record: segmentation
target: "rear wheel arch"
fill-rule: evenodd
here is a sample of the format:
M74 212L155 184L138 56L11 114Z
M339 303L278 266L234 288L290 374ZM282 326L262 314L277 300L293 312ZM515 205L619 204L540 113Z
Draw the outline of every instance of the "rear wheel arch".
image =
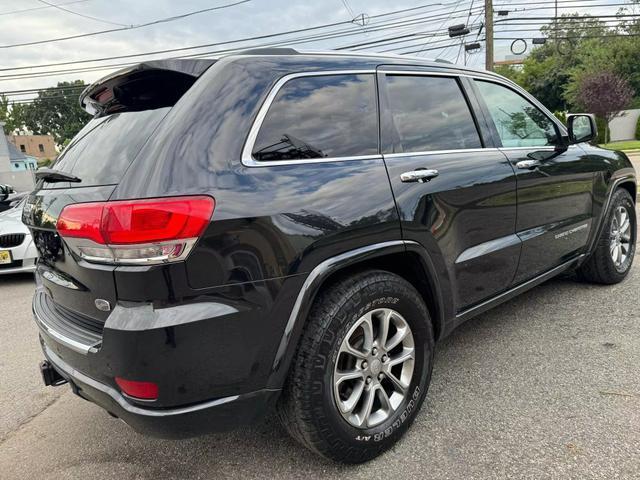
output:
M417 243L396 240L388 242L366 246L330 258L319 264L310 272L300 290L283 333L272 364L272 372L267 383L268 388L281 388L287 378L305 326L313 305L320 293L346 276L351 275L367 270L379 270L391 272L408 281L419 292L428 308L435 342L448 332L445 329L445 322L452 309L447 300L447 292L441 289L442 283L436 275L434 264L423 247Z
M438 340L443 331L444 308L435 274L428 271L429 267L425 266L425 261L418 253L409 251L398 253L388 253L346 265L328 275L318 287L313 296L308 302L311 306L320 293L346 277L355 275L367 270L375 270L384 271L395 274L407 281L420 293L426 305L430 315L435 339Z

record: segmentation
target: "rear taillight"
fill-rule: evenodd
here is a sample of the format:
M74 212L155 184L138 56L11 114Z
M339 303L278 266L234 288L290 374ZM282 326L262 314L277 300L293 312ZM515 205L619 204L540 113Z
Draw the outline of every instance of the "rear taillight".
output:
M72 250L85 260L100 263L131 264L154 264L181 260L185 258L210 221L215 205L213 198L206 196L186 196L165 198L72 204L64 207L57 221L57 230Z

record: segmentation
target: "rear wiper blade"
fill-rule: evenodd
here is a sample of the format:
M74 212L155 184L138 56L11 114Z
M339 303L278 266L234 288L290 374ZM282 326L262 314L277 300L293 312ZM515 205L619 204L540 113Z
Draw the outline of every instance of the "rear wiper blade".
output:
M47 168L39 168L35 173L36 180L44 180L48 182L70 182L77 183L82 182L80 178L65 172L53 169Z

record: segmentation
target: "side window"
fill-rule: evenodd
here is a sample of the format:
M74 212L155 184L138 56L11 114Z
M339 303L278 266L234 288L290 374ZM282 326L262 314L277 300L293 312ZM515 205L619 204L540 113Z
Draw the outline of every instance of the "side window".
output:
M301 77L290 80L279 90L270 107L259 130L252 153L254 159L264 161L371 155L378 154L377 101L374 74L360 74L348 75L344 74Z
M448 77L397 75L386 75L386 91L391 119L398 138L393 142L392 152L417 152L442 150L482 148L480 137L468 105L456 79Z
M477 80L475 81L486 104L502 142L503 147L533 147L555 145L558 133L554 124L547 115L523 97L509 88L490 82Z

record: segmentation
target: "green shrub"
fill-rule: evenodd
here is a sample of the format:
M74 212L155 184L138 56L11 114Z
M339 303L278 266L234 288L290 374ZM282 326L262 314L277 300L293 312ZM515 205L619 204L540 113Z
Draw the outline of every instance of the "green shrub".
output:
M554 114L555 117L559 120L566 126L567 124L567 116L566 112L562 111L555 111Z
M598 134L597 139L597 143L600 144L604 144L605 142L605 131L607 127L606 124L605 119L604 119L600 117L596 117L596 123Z
M636 126L635 137L636 140L640 140L640 116L639 118Z

